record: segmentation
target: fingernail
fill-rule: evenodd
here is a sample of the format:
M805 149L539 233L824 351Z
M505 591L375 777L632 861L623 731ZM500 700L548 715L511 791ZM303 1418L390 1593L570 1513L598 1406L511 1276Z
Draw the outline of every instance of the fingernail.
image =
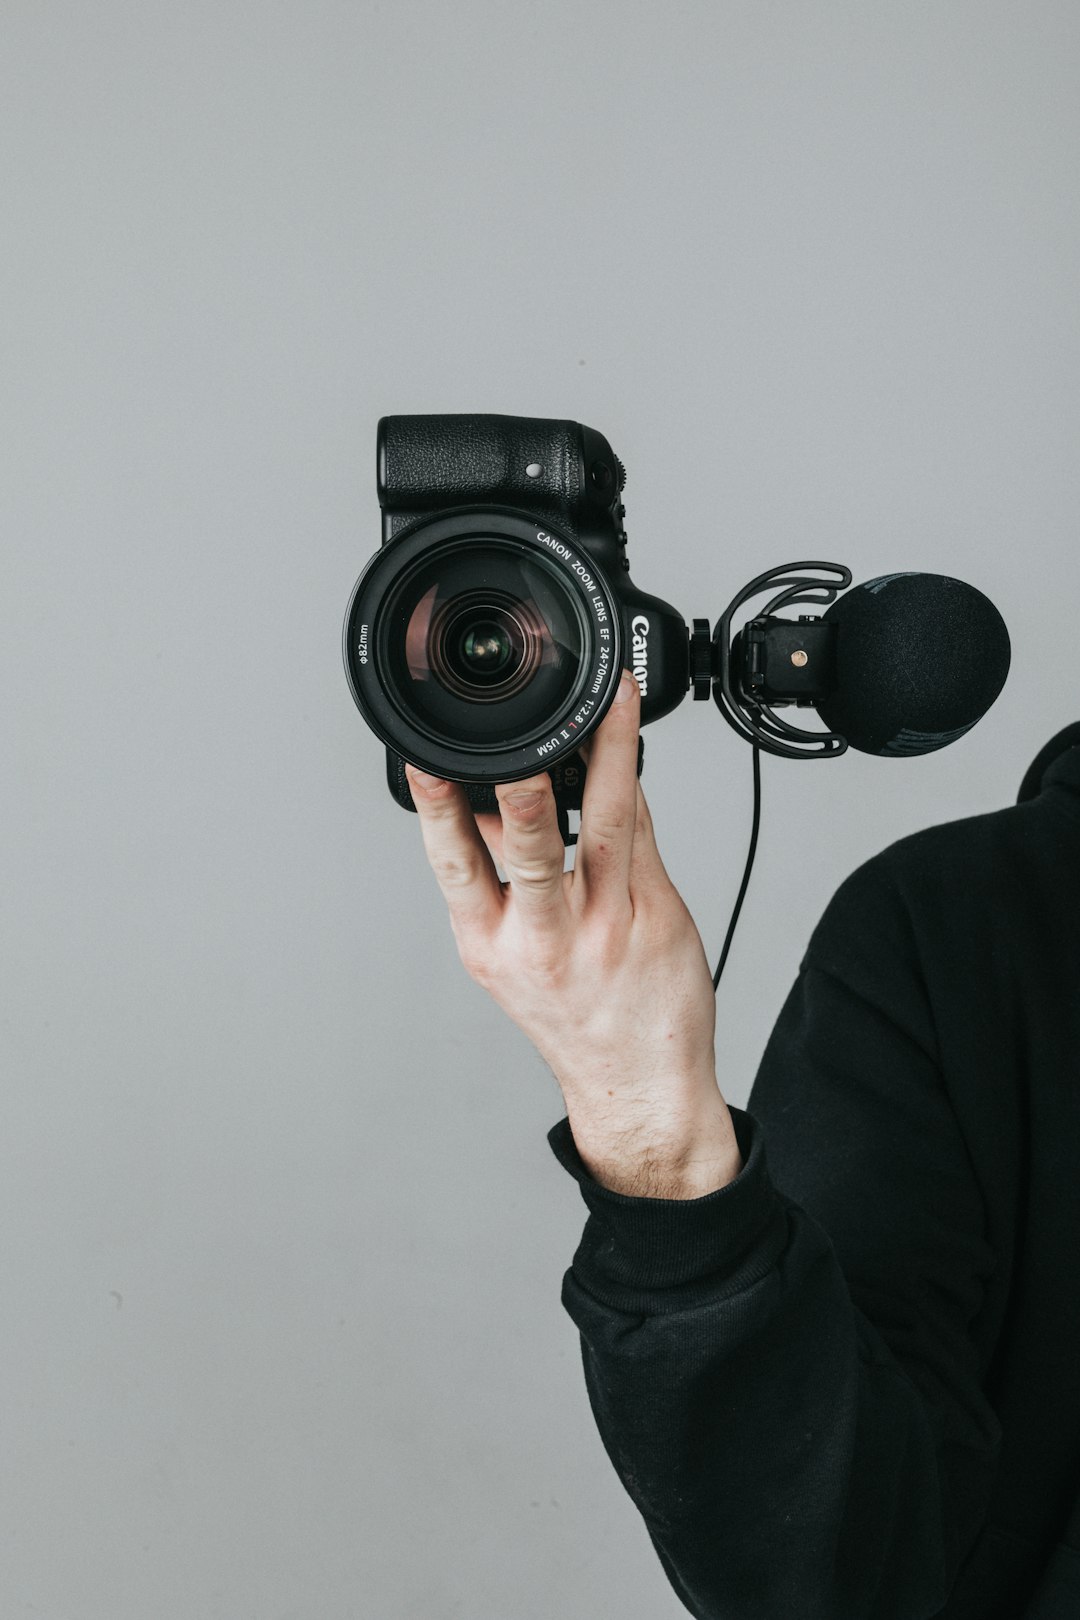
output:
M525 790L525 791L509 793L506 797L521 808L528 808L540 801L543 792L535 790Z
M411 776L414 783L422 788L431 788L440 784L445 780L433 775L411 768Z
M621 677L619 685L613 701L617 704L627 701L632 695L633 689L637 684L632 675L624 670Z

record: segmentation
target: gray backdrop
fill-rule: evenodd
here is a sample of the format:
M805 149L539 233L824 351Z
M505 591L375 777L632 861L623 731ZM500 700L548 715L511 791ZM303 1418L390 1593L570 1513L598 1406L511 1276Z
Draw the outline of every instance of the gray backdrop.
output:
M823 556L863 578L900 568L955 573L992 596L1013 635L1013 673L986 721L948 750L912 760L763 761L759 855L718 997L717 1064L725 1096L741 1106L813 925L846 872L907 831L1007 805L1041 743L1080 713L1077 677L1080 11L1073 3L550 3L85 4L5 0L2 10L3 741L0 1612L49 1620L654 1620L683 1613L592 1427L574 1329L558 1298L586 1210L544 1139L564 1108L554 1079L528 1041L463 971L416 821L388 797L382 747L355 710L341 667L340 627L351 586L379 539L374 430L382 413L482 411L578 418L603 431L624 461L633 579L692 616L716 618L743 583L770 565ZM690 700L646 733L645 786L664 860L716 963L742 874L751 821L751 753L710 706Z

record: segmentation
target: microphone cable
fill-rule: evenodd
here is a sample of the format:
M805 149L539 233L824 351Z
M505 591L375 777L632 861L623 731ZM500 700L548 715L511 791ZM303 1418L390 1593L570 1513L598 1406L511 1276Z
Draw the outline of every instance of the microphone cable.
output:
M753 784L754 790L753 819L750 846L741 884L720 959L713 976L713 986L716 991L725 965L747 887L755 855L759 831L761 795L760 776L760 749L755 739L752 743L753 761Z

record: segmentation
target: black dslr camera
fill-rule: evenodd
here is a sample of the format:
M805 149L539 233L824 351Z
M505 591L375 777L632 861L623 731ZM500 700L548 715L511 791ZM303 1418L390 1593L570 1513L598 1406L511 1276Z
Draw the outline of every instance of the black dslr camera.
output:
M344 626L344 662L354 699L372 730L386 743L388 785L399 805L414 810L403 762L463 784L474 811L498 811L494 785L549 771L564 844L573 843L566 815L581 808L586 766L577 751L609 708L623 668L631 668L641 687L641 725L677 707L689 685L689 648L685 621L670 605L637 589L629 579L621 495L626 472L603 435L574 421L491 415L383 416L377 432L378 495L383 514L382 544L353 589Z
M345 617L342 654L352 695L367 725L385 742L389 791L400 806L415 811L404 762L462 784L473 811L498 812L495 785L549 772L564 845L576 843L567 812L581 809L587 767L577 751L605 716L624 667L639 681L642 727L668 713L692 690L695 701L712 697L730 725L755 746L789 757L835 757L849 745L881 756L928 752L963 736L996 697L1008 669L1009 637L996 607L971 586L941 575L886 574L847 594L823 616L773 619L770 609L793 602L830 602L852 579L843 565L813 562L788 566L831 570L840 580L817 597L795 592L823 582L775 569L759 576L734 599L711 635L708 618L687 623L672 606L631 583L623 523L625 470L604 435L575 421L489 414L385 415L377 425L377 478L383 541L354 586ZM787 587L729 643L731 616L748 597L782 581ZM784 723L770 706L816 705L832 731L807 732ZM638 775L645 755L639 735Z

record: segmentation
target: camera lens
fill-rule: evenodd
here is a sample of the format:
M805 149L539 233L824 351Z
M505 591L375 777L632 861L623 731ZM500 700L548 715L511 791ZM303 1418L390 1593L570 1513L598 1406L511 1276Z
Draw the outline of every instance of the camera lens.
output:
M472 628L468 631L462 644L462 651L471 668L478 672L497 673L505 663L510 654L509 639L497 624L484 624Z
M433 671L449 691L473 701L500 701L519 689L534 673L542 639L542 627L531 620L527 607L508 598L499 601L491 590L484 592L467 592L442 604L433 615L427 637L427 649ZM423 610L418 606L413 617Z
M389 699L413 725L442 745L483 752L543 734L563 715L586 679L591 637L580 598L555 564L527 546L475 536L428 549L393 582L376 623L377 655Z

